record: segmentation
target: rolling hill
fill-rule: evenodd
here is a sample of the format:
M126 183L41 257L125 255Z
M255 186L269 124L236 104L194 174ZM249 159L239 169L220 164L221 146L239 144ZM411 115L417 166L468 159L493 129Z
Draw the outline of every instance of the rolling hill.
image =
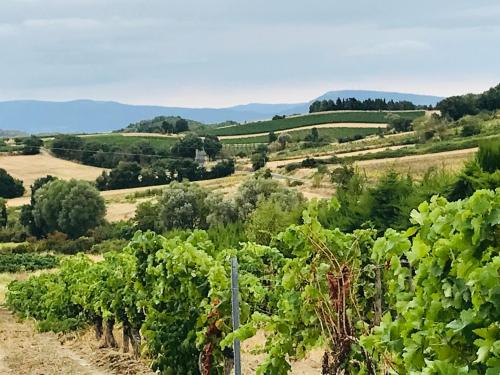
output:
M64 102L22 100L16 101L0 102L0 128L21 131L30 133L79 132L92 133L97 132L107 132L125 127L131 123L160 116L177 116L209 124L218 123L230 120L241 122L267 119L276 114L295 114L308 112L310 102L286 104L262 104L256 103L223 108L188 108L121 104L123 103L86 100L79 100ZM370 97L412 101L416 104L434 104L441 98L411 94L391 93L368 91L331 91L318 98L355 97L359 99Z

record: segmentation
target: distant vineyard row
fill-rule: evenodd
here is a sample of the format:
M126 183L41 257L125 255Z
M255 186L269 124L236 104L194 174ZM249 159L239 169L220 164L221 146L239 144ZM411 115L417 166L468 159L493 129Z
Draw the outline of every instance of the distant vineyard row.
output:
M425 111L388 112L376 111L378 112L364 112L360 111L356 112L341 112L325 113L310 115L291 117L280 119L256 122L233 126L208 129L206 133L212 135L222 136L227 135L239 135L252 134L298 128L299 127L329 123L385 123L387 120L387 115L391 113L395 113L404 118L414 119L424 115Z

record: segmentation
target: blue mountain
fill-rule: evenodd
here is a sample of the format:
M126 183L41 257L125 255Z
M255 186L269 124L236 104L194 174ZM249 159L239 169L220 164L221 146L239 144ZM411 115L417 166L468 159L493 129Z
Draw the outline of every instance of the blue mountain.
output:
M331 91L311 101L302 103L280 104L267 104L255 103L223 108L193 108L139 105L132 105L105 101L79 100L64 102L21 100L16 101L0 102L0 129L16 130L34 134L59 132L63 133L82 132L90 133L111 131L125 127L131 123L159 116L179 116L208 124L218 123L231 120L240 122L267 119L276 114L288 114L307 113L310 103L315 100L345 98L355 97L360 100L371 98L384 98L388 100L407 100L420 105L436 104L441 98L432 96L374 91Z

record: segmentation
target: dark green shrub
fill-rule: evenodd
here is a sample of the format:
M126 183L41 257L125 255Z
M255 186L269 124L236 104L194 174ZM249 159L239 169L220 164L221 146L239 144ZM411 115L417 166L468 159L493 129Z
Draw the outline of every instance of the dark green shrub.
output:
M13 198L18 197L23 195L25 191L22 181L14 178L4 169L0 168L0 198Z
M500 140L497 139L481 143L479 146L479 150L476 157L481 169L487 172L492 173L499 169L500 169Z
M462 127L461 134L463 137L467 137L475 135L480 134L481 130L480 126L473 124L467 124Z

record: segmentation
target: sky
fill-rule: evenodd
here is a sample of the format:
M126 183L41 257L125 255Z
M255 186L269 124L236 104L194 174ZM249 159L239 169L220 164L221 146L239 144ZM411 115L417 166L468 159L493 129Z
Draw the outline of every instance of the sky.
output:
M385 0L307 0L57 0L0 0L0 101L23 99L55 100L62 101L82 98L119 101L127 103L199 107L219 107L256 102L267 103L291 103L308 101L330 90L353 89L384 90L446 96L470 92L479 92L500 83L500 0L421 0L417 1Z

